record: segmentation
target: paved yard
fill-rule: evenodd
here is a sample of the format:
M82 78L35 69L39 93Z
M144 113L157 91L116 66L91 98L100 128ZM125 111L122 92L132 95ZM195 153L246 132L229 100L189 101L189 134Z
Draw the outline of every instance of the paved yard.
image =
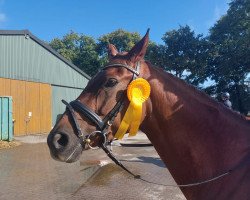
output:
M185 199L178 188L174 188L150 184L135 179L112 163L101 150L92 150L85 152L82 156L80 161L70 164L58 162L51 159L49 153L46 143L28 144L27 143L13 148L0 150L0 199L3 200L58 200L71 199L75 200L112 199L135 199L150 200L154 199L175 200L181 200ZM170 183L175 184L167 169L159 158L153 147L123 147L115 146L114 151L128 168L135 173L140 175L144 178L153 182L169 184ZM101 168L100 163L105 165ZM92 175L91 179L87 179Z

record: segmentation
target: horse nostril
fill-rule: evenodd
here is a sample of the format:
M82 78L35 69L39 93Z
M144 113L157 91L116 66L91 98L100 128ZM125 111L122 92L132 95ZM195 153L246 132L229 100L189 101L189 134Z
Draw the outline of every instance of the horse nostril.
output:
M64 147L68 144L68 138L66 134L64 133L57 133L54 135L53 142L53 143L56 149L60 149Z

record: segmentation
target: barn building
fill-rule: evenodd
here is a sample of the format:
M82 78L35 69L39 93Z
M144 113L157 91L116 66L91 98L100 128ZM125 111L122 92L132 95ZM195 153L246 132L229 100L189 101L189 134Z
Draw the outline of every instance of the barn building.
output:
M0 96L11 96L12 100L13 112L14 136L18 136L30 134L35 134L48 133L56 122L58 116L65 111L65 107L61 102L61 98L70 101L76 98L81 92L86 85L90 78L90 77L70 62L64 58L55 51L47 44L35 36L27 30L13 31L15 30L0 30Z

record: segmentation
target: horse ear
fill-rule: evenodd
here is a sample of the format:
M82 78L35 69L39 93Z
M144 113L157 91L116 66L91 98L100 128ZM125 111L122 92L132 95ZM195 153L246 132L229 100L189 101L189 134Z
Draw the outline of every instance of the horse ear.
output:
M118 51L116 47L112 44L109 44L108 47L108 55L109 59L115 56L116 54L117 56Z
M136 62L144 58L144 57L146 53L147 48L149 40L149 30L151 29L148 29L144 37L136 44L135 45L128 53L128 55L129 57L132 62Z

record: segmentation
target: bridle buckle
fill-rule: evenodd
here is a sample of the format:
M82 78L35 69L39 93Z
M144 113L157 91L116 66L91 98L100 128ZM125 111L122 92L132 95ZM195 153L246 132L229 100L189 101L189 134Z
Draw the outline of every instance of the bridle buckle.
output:
M107 124L109 127L113 125L112 124L110 121L111 120L107 121Z

